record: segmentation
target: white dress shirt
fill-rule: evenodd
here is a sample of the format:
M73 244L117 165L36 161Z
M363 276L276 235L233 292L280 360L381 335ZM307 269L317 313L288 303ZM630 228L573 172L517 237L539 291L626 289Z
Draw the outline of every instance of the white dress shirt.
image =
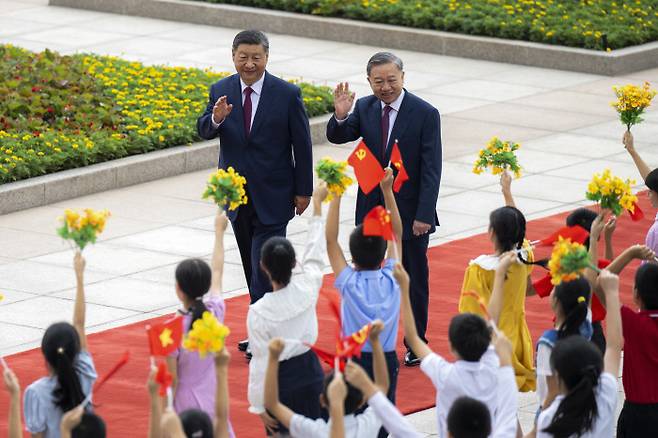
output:
M395 101L390 104L391 110L389 113L389 128L387 136L387 146L390 141L390 137L398 114L403 100L406 92L403 88L401 93ZM348 120L349 114L343 119L339 120L336 118L337 123L340 125ZM380 116L383 116L383 112L384 108L387 104L380 100L381 112Z
M345 438L375 438L377 437L382 424L372 408L368 407L363 413L358 415L350 414L344 416L344 433ZM326 422L322 419L313 420L298 414L292 415L290 426L290 436L293 438L328 438L330 435L331 422Z
M368 401L368 405L375 413L381 422L384 428L389 432L389 436L395 438L422 438L422 435L416 431L409 421L386 397L381 391L377 391Z
M305 353L310 349L305 343L313 345L316 341L318 334L318 325L316 311L316 305L322 284L325 248L324 221L322 217L312 216L302 263L302 274L294 276L286 287L264 295L260 300L250 306L247 317L249 345L253 356L249 365L248 399L250 403L249 412L259 414L264 412L264 380L269 352L268 348L270 340L277 337L294 340L294 342L287 342L279 360L283 361Z
M257 111L259 101L262 91L264 80L265 74L263 74L260 79L250 86L253 91L250 96L252 104L252 109L250 126L253 127L253 123L255 115ZM240 77L241 91L242 104L244 108L245 96L245 90L248 86ZM211 120L212 124L216 127L220 126L223 121L216 122L214 118L214 114L211 114Z

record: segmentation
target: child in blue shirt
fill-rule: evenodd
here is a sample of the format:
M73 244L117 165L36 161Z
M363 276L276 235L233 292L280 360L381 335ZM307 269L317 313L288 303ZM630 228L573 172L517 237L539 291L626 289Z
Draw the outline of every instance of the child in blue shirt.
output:
M348 265L338 240L340 197L336 196L331 202L328 213L326 229L327 251L332 268L336 278L335 285L342 297L341 307L342 327L343 335L349 335L372 321L379 319L383 321L385 327L380 337L385 354L389 375L390 384L387 396L394 403L399 364L396 352L397 336L400 307L400 298L399 287L393 275L393 269L397 261L393 258L396 252L401 259L402 253L401 237L402 233L402 225L393 192L393 179L392 170L387 168L384 178L380 184L384 197L385 207L389 210L396 242L388 242L380 236L363 236L363 224L357 226L350 235L349 243L353 266ZM362 356L358 361L372 378L373 373L371 344L367 342L364 346Z

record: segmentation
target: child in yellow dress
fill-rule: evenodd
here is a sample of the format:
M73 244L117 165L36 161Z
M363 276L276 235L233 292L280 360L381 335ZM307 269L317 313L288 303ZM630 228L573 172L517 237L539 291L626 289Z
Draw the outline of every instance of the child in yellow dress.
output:
M525 299L527 293L533 291L529 278L532 268L533 255L532 250L525 238L526 220L522 213L515 207L511 192L511 176L506 172L501 175L501 187L507 205L490 212L489 236L494 247L495 255L482 255L471 261L465 272L458 309L462 313L469 312L485 316L478 301L471 293L477 294L487 306L492 293L495 275L500 256L507 251L516 250L520 259L527 263L515 263L510 267L503 287L504 297L498 327L509 339L513 346L512 362L519 392L535 391L536 381L533 356L533 343L525 317Z

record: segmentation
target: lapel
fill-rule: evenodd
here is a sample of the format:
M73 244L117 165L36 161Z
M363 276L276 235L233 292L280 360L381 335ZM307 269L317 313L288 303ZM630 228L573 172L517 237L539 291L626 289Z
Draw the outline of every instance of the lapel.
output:
M240 77L237 73L233 77L234 79L232 83L229 88L228 102L233 105L232 113L235 113L235 117L240 127L239 131L241 134L241 138L243 143L247 142L246 136L244 131L243 118L243 114L242 93Z
M267 70L264 74L264 80L256 111L251 129L251 137L257 131L270 110L269 107L273 99L271 98L273 81Z
M390 159L392 145L397 138L399 140L406 130L409 124L410 116L413 111L413 107L409 101L409 93L405 88L405 96L404 96L392 130L390 135L385 153L385 160L387 164Z

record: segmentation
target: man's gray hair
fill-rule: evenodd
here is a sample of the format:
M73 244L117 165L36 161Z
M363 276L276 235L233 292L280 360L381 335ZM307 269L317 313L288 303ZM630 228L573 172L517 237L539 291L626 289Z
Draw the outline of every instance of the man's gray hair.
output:
M269 41L266 35L262 31L256 30L246 30L242 31L235 36L232 46L232 51L235 52L240 44L244 44L249 45L261 45L266 53L269 53Z
M403 63L401 59L393 53L389 52L378 52L372 56L369 60L367 64L367 75L369 76L373 67L376 66L391 63L395 64L400 71L403 71Z

